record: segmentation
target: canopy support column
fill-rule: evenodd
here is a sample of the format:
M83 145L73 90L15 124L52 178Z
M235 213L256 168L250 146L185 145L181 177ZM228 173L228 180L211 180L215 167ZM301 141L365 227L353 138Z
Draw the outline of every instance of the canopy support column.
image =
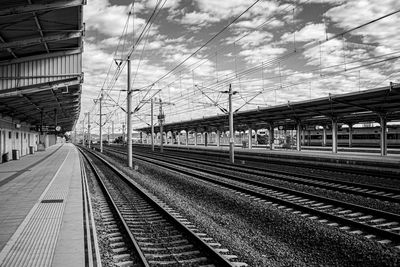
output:
M337 153L338 149L338 133L337 124L337 120L336 118L332 118L332 153Z
M381 156L387 156L387 122L386 117L384 114L380 114L379 116L380 120L380 124L381 132L380 140Z
M273 150L274 138L274 128L273 123L270 123L269 132L269 140L270 150Z
M296 149L297 151L301 151L301 124L299 120L296 124Z
M353 137L353 124L349 123L348 125L349 129L349 134L348 145L350 149L352 147Z
M251 149L252 149L252 127L249 127L248 130L248 148Z
M217 138L216 142L217 140L217 147L221 147L220 146L221 137L220 139L221 135L221 134L220 130L217 130L216 132Z
M324 124L323 129L322 144L323 147L325 147L327 142L326 143L327 139L327 134L326 127Z

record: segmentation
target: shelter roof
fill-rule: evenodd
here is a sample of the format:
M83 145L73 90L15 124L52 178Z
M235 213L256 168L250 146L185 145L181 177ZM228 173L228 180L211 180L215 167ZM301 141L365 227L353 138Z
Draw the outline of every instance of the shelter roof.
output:
M86 4L86 0L2 0L0 6L0 113L34 125L44 124L54 126L56 122L65 131L71 130L79 115L80 107L81 84L83 80L81 68L82 39L84 35L84 26L82 20L82 5Z
M269 127L272 123L275 126L283 126L287 129L293 129L297 122L301 122L304 125L328 125L334 120L343 123L353 123L372 121L379 121L379 116L384 116L388 121L400 119L400 84L392 84L389 86L358 92L336 95L330 95L326 97L306 101L296 102L289 102L286 104L234 113L234 126L236 130L244 130L250 127L254 129L261 129ZM170 123L163 125L165 131L196 130L215 129L228 130L228 115L224 114L219 116L206 117L194 120ZM150 127L136 129L142 131L150 132ZM158 127L155 127L155 131L159 131Z

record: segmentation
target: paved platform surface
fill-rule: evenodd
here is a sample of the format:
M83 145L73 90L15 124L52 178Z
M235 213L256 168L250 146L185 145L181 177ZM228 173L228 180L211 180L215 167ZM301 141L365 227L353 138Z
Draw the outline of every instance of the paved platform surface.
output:
M71 144L51 146L45 151L22 157L20 160L8 162L0 165L0 266L85 266L85 251L84 218L82 194L81 168L77 149Z

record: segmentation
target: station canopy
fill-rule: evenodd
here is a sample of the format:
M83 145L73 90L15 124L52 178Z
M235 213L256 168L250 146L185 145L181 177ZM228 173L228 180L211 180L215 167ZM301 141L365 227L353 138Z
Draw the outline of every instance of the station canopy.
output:
M390 84L390 86L367 90L359 92L336 95L330 95L326 97L306 101L296 102L288 102L287 104L257 109L234 113L234 128L237 130L246 130L250 127L253 129L263 129L268 128L272 125L284 129L295 129L295 125L300 122L303 126L330 125L333 120L345 124L354 124L362 122L380 122L381 117L385 118L387 121L391 121L400 119L400 84ZM183 130L194 131L215 131L216 129L227 131L229 127L228 122L228 115L222 115L186 121L163 124L163 130L175 132ZM150 126L136 130L149 133L151 130ZM159 128L157 125L154 132L159 132Z
M86 2L82 0L60 0L56 1L40 0L0 0L0 114L28 124L33 127L38 126L58 127L63 132L71 130L79 115L80 109L81 85L83 81L82 66L82 41L84 30L82 19L82 6Z

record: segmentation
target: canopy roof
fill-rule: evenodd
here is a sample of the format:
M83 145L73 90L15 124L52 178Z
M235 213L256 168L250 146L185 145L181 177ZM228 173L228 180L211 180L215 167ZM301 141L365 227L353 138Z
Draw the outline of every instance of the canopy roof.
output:
M0 112L2 116L9 116L13 118L32 125L60 126L63 132L71 130L79 115L80 107L81 84L83 80L81 69L82 38L84 34L82 19L82 6L87 1L81 0L58 0L54 1L42 0L2 0L0 6Z
M292 102L282 105L234 113L234 126L236 130L244 130L250 127L254 129L261 129L269 127L270 125L279 126L283 126L287 129L293 129L297 122L301 122L302 125L330 125L333 119L343 123L353 123L375 121L379 121L379 116L384 116L388 121L393 120L400 119L400 84L391 84L390 86L359 92L337 95L333 95L308 101ZM187 121L163 124L164 131L197 130L213 130L217 129L224 130L228 130L228 115L220 115ZM136 129L140 131L150 132L150 127ZM154 131L159 132L158 125Z

